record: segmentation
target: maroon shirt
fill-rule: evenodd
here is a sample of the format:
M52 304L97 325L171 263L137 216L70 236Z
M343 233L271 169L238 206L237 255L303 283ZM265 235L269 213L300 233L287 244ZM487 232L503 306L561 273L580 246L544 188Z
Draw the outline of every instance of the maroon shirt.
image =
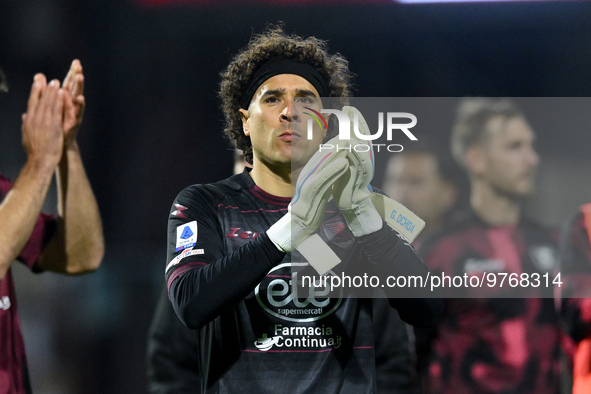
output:
M569 222L563 232L561 242L561 271L565 282L558 295L561 301L563 322L567 333L577 342L591 337L591 241L585 221L583 210L591 209L591 203L583 206Z
M528 290L528 298L501 298L494 291L488 298L476 298L486 293L480 289L474 290L474 294L466 293L463 299L457 295L445 300L444 314L435 331L418 333L419 350L425 393L504 393L525 394L558 393L560 376L560 333L558 316L554 309L552 289L541 287ZM419 251L434 275L444 271L447 276L479 275L483 272L496 273L538 273L553 272L556 268L557 233L525 218L518 225L491 227L482 222L472 211L426 240Z
M561 242L561 270L564 280L564 285L556 292L561 308L563 327L573 341L575 346L573 372L573 394L588 393L591 387L591 251L591 204L584 204L569 221L563 230Z
M0 394L18 394L31 392L28 376L24 344L17 309L16 295L11 270L9 269L6 276L0 282ZM43 248L55 231L56 227L55 217L42 213L38 218L31 237L19 255L18 260L22 262L32 270L41 253ZM12 182L0 174L0 200L4 199L12 186Z

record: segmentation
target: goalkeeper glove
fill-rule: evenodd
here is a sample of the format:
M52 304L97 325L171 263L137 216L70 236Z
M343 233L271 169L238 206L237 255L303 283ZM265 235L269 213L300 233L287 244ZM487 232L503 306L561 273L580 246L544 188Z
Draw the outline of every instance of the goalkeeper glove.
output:
M267 234L273 243L281 250L288 253L297 248L301 243L318 229L324 217L326 205L331 194L334 182L347 171L348 163L345 152L322 152L318 151L312 156L299 175L296 185L296 191L288 208L288 213L281 218L267 230Z
M375 232L382 228L382 220L371 200L371 192L369 186L374 174L374 156L371 141L358 139L355 133L351 133L351 140L338 140L338 147L337 152L345 151L350 164L348 172L334 184L333 196L351 231L357 237ZM351 128L358 124L360 133L366 135L370 134L369 128L364 118L356 108L350 106L346 106L341 110L346 113L351 121Z

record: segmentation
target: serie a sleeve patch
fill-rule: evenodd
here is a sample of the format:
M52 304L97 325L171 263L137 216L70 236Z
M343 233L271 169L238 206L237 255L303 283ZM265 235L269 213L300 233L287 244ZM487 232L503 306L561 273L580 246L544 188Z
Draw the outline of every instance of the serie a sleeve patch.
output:
M197 239L198 228L196 220L177 227L176 232L176 246L175 251L179 251L185 249L195 246Z
M194 249L191 248L183 250L183 252L175 257L168 263L166 269L165 267L165 272L168 272L168 270L177 264L182 260L187 257L197 255L201 255L205 254L204 249L198 249L192 250Z

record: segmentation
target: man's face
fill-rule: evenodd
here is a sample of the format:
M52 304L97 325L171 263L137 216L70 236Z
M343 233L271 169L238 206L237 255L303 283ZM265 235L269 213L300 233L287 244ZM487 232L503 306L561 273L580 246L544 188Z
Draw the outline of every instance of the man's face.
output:
M400 202L424 220L438 222L452 205L455 195L455 191L452 185L447 182L440 176L437 161L433 155L425 152L410 153L392 156L388 162L383 187L383 191L392 198Z
M307 139L306 128L308 116L301 114L302 107L309 107L319 111L322 107L318 93L314 86L301 76L290 74L280 74L268 79L256 91L248 110L240 109L245 134L250 137L253 150L253 164L261 163L269 168L291 166L292 170L301 168L315 152L324 139L325 134L317 127L314 131L312 140Z
M482 149L483 160L480 175L484 181L488 183L491 189L502 195L515 198L527 197L533 190L535 179L536 170L539 163L539 157L534 148L535 134L524 118L520 117L507 118L499 116L490 120L487 125L487 136Z

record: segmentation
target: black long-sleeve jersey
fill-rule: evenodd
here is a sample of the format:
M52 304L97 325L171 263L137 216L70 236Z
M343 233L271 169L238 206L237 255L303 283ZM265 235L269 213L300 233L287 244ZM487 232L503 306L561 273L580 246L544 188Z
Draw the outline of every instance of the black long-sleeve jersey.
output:
M271 195L257 187L246 171L222 181L207 185L192 185L177 196L170 213L168 232L168 258L166 276L170 299L177 314L186 325L197 330L201 389L208 392L319 392L368 393L376 391L375 350L376 336L389 335L386 331L374 335L373 318L376 303L387 302L397 309L402 319L414 325L431 325L441 311L441 300L424 298L410 299L397 298L379 299L329 296L326 287L299 287L298 282L309 267L301 255L280 253L264 232L286 213L290 199ZM386 226L378 232L359 238L353 236L339 211L330 204L318 233L342 260L333 273L353 268L350 272L424 276L429 272L414 250ZM424 295L412 291L413 296Z
M188 328L177 318L168 298L167 288L162 288L150 328L147 350L147 365L148 391L152 394L196 394L200 389L197 336L194 331ZM375 345L377 394L416 394L420 392L414 345L414 334L411 327L402 321L395 310L382 298L373 302L373 326L375 338Z

